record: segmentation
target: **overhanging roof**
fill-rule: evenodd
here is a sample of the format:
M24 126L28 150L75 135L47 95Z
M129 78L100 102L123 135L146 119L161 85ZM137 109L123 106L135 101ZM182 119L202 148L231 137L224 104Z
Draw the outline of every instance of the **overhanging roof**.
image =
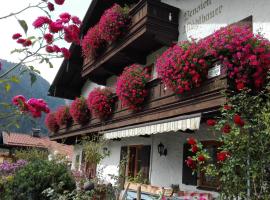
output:
M81 77L81 73L83 62L81 51L81 47L75 44L71 44L70 48L71 56L70 60L64 60L52 84L49 89L48 94L50 96L58 97L62 98L73 99L81 94L81 89L86 80ZM87 32L90 27L96 24L99 20L104 11L110 7L115 3L117 3L123 6L126 5L130 5L139 1L140 0L108 0L104 1L98 0L92 0L90 5L82 22L81 31L81 38Z

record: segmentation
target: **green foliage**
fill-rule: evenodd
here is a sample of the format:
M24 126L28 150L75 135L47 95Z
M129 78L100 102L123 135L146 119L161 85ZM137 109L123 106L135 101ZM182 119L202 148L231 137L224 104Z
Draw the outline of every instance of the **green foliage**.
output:
M27 34L28 28L28 26L25 20L18 20L18 22L23 29L25 33L26 34Z
M270 199L270 172L269 170L270 160L270 99L269 89L266 90L254 96L250 91L243 91L240 93L229 96L227 94L228 103L233 109L222 109L221 117L216 127L216 131L220 131L225 124L229 124L231 128L230 133L223 133L220 139L223 144L220 148L221 151L225 151L230 153L230 157L216 167L212 165L206 167L206 173L220 177L221 185L221 199L248 199L248 191L250 191L251 197L252 200L266 199ZM239 114L246 124L242 127L234 122L234 118L235 114Z
M28 161L43 160L47 160L49 154L47 150L40 149L34 148L29 148L25 150L15 150L15 158L16 160L20 160L20 159Z
M128 177L128 181L133 183L148 184L149 183L147 179L145 179L144 175L143 177L143 172L141 171L139 171L135 177Z
M106 143L105 141L98 137L91 139L87 138L84 138L82 142L83 150L83 151L85 155L85 161L92 164L99 164L108 154L104 152L103 153L103 149Z
M75 183L72 176L70 172L65 164L44 160L37 160L32 162L31 162L25 167L20 170L14 175L13 179L7 186L3 199L8 200L12 199L13 200L20 200L24 199L31 200L42 200L49 199L42 192L48 188L52 187L56 192L61 194L65 191L71 191L75 189Z

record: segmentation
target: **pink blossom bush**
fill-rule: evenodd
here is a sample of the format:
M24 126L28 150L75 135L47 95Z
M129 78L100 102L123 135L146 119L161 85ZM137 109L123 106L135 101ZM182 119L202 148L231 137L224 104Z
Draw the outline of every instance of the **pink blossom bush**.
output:
M232 87L237 90L241 90L246 87L251 89L260 90L264 85L266 80L267 72L269 71L270 61L270 42L264 38L260 35L254 35L250 27L246 26L229 26L216 31L213 35L201 41L206 47L207 51L206 55L207 57L220 60L223 65L227 68L228 77L230 81Z
M107 9L103 14L99 22L99 33L101 34L101 38L105 40L107 42L113 42L126 32L130 23L130 18L128 12L128 8L123 8L119 5L118 4L114 4L111 8Z
M72 121L72 117L70 113L69 108L68 106L60 106L57 110L55 114L56 121L59 126L67 126L71 125Z
M107 88L102 88L98 87L100 88L96 88L91 92L90 92L88 96L87 103L89 109L94 116L102 120L107 118L112 113L113 109L113 102L114 104L113 93Z
M132 110L136 110L140 109L140 105L144 100L147 95L147 91L145 87L150 77L146 69L142 66L137 64L133 64L133 65L125 67L124 71L123 72L119 77L117 80L116 89L116 93L118 97L121 101L122 105L127 107Z
M171 47L167 50L158 58L156 63L158 76L161 78L165 85L177 94L182 94L183 92L191 90L193 88L201 86L202 81L206 79L208 70L210 63L205 57L205 53L206 51L204 47L199 43L193 42L185 42L175 45Z
M59 126L56 120L56 113L54 112L50 112L50 113L46 115L45 122L45 124L49 131L54 133L58 132L59 128Z
M12 100L12 103L18 107L20 111L24 113L28 113L31 114L32 117L37 118L41 117L42 113L42 112L47 113L51 112L47 104L43 99L40 99L30 98L27 102L25 97L21 95L16 95L18 96L14 96Z
M79 124L83 124L87 123L90 119L91 116L90 111L88 108L86 101L84 97L79 97L81 98L76 98L72 103L70 107L70 113L74 121L78 123Z

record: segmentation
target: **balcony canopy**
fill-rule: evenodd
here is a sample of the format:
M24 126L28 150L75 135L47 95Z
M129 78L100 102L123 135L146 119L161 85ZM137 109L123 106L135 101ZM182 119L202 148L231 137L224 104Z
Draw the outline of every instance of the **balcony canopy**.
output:
M150 123L141 124L136 126L132 126L114 130L102 133L104 138L107 139L112 139L130 137L145 135L152 135L160 133L172 132L181 131L194 131L199 129L201 117L201 113L196 114L188 115L167 119L165 120L161 120Z

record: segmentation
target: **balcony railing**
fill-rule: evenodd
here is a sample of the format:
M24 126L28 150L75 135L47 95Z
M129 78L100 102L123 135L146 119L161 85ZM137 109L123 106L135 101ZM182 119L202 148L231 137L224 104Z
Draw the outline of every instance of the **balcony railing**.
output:
M150 53L164 46L169 46L174 41L178 41L178 31L179 9L155 0L141 0L129 12L132 22L127 32L122 38L108 46L106 50L94 59L86 58L83 65L82 76L100 84L105 84L104 80L113 74L119 74L124 67L133 63L146 64L146 56Z
M224 70L222 74L214 78L212 78L204 82L201 87L193 89L180 95L176 95L172 92L164 87L164 85L158 78L147 83L148 95L145 100L141 110L137 112L133 112L122 106L121 103L115 95L115 106L113 114L105 121L101 121L96 118L92 118L90 122L83 126L76 124L68 128L63 128L57 133L50 137L53 139L57 139L83 135L127 126L159 120L174 117L181 115L207 111L219 108L223 104L225 103L225 99L221 92L227 88L227 80Z

